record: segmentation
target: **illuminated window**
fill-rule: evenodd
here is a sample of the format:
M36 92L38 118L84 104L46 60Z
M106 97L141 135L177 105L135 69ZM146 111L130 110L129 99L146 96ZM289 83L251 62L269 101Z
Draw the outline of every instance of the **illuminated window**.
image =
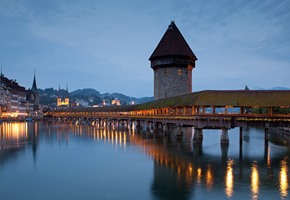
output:
M181 69L178 69L178 75L181 75L182 73Z

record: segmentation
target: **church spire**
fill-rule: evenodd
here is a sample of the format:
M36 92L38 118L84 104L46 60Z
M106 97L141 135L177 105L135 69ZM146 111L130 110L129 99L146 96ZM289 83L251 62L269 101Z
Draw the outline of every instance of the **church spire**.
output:
M38 91L36 83L35 70L34 68L34 77L32 86L31 90L34 92L37 92Z

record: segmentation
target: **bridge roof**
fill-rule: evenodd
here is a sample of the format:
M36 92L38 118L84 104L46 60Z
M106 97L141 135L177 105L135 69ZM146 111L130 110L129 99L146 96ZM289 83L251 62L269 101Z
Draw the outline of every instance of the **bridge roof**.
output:
M290 90L283 91L271 90L206 90L204 91L194 92L189 94L153 101L137 105L125 106L114 106L91 108L70 108L62 110L57 110L56 112L68 111L75 112L124 112L138 110L145 110L159 108L173 107L194 106L218 106L225 107L223 106L246 107L290 107Z
M185 106L193 105L200 106L218 106L255 107L275 107L290 106L290 91L260 90L205 90L207 91L202 91L174 97L158 100L135 106L134 110L138 110L154 108L170 107Z
M171 23L156 48L152 54L149 59L151 61L156 58L160 57L169 56L183 56L188 57L194 60L198 60L194 54L174 22L171 22Z

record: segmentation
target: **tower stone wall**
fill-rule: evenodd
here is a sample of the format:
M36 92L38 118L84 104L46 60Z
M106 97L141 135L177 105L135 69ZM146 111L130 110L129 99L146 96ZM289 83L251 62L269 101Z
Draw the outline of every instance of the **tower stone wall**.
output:
M175 67L163 68L158 68L154 70L154 95L155 99L162 99L174 96L191 93L192 91L192 68L193 67L189 66L186 68Z

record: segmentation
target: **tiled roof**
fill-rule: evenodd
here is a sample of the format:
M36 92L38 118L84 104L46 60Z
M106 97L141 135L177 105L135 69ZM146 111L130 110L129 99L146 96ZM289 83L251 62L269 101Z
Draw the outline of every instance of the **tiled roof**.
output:
M3 85L4 86L9 89L19 92L25 92L25 88L21 86L19 86L19 85L16 81L12 80L10 80L3 75L1 76L0 77L1 81Z
M167 30L149 59L151 61L156 58L160 57L169 56L183 56L188 57L194 60L198 60L197 59L184 38L177 27L174 22L173 23L172 21Z
M219 106L252 107L290 107L290 90L281 91L275 90L206 90L204 91L196 92L184 95L153 101L137 105L125 106L113 106L93 108L69 108L64 111L85 112L121 112L141 110L146 110L150 109L172 107L193 106ZM64 110L53 111L56 112L61 112Z
M260 107L275 107L290 106L290 90L283 91L271 90L205 90L207 91L202 91L174 97L150 102L138 105L133 109L136 110L149 109L154 108L171 107L186 106L190 105L203 106L231 106L242 107L240 106L249 107L255 106Z

